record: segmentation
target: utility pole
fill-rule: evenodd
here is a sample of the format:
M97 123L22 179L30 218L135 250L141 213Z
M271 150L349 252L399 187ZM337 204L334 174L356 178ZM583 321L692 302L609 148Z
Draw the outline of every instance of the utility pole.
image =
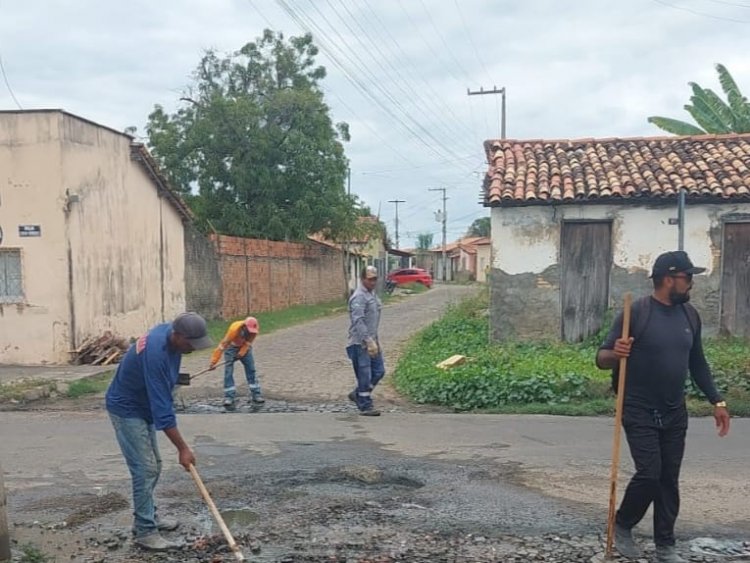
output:
M467 92L468 96L477 95L485 95L489 94L493 95L500 94L502 95L501 108L501 139L506 139L506 88L504 87L499 89L493 85L493 89L485 91L481 86L479 91L472 92L468 87Z
M389 203L395 203L395 241L396 249L399 249L399 230L398 211L398 207L399 203L405 203L405 200L401 200L395 199L397 200L388 200Z
M428 191L441 191L442 193L443 208L442 213L435 214L437 219L442 222L442 254L443 276L443 281L447 281L447 216L446 203L447 199L446 192L446 188L428 188Z

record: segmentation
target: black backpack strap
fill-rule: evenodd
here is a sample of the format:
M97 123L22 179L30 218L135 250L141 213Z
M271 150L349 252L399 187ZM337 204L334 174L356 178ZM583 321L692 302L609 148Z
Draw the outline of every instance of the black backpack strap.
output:
M701 325L700 317L697 311L693 305L689 303L685 303L681 305L690 325L691 330L694 336L696 335Z
M646 295L635 301L631 307L631 328L630 335L636 340L644 334L649 321L651 310L651 295Z

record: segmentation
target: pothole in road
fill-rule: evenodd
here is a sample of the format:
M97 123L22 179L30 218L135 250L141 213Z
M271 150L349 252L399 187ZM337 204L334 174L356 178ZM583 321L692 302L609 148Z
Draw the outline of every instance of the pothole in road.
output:
M377 467L371 466L345 466L341 467L332 467L326 468L318 472L312 480L323 483L351 483L368 486L387 486L404 488L409 489L417 489L425 486L424 482L418 480L402 474L387 472Z

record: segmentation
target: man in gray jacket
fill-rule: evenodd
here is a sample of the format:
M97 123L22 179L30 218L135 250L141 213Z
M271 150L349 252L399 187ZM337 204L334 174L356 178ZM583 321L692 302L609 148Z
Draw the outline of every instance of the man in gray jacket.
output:
M347 355L351 359L358 387L347 395L351 401L356 403L361 415L366 416L379 416L380 412L373 407L372 391L385 374L385 369L378 336L378 329L382 304L375 291L378 275L377 268L368 265L362 272L360 284L349 299L350 323Z

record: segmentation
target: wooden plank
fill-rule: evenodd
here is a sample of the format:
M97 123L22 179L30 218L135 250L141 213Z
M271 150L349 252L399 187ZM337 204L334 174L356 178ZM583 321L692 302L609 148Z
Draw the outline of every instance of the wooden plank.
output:
M723 263L721 287L721 309L720 330L723 335L741 336L746 338L750 337L750 223L727 223L724 227Z
M600 328L607 310L609 293L609 280L612 260L611 247L611 225L607 222L565 222L562 227L561 248L561 277L562 339L569 342L578 342L597 332Z

